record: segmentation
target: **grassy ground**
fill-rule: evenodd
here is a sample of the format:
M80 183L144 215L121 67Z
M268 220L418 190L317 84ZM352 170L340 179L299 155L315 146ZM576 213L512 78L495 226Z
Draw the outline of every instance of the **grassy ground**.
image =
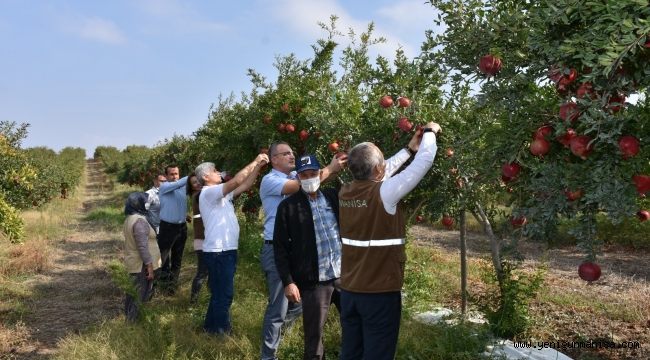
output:
M105 288L94 291L92 286L83 289L93 307L107 307L102 315L79 324L66 325L57 335L54 352L45 354L42 358L75 359L256 359L259 355L261 324L266 302L266 291L259 263L259 253L262 241L260 221L246 222L240 217L241 230L239 259L235 282L235 295L232 311L234 333L232 337L215 337L204 334L201 330L209 296L205 288L197 305L189 304L189 288L196 266L196 259L189 240L186 248L179 292L173 297L156 296L144 309L143 318L135 325L126 324L120 312L120 291ZM120 285L123 201L132 188L94 184L84 184L87 192L78 191L73 199L55 201L43 209L25 213L29 237L24 245L0 247L0 358L22 358L11 351L33 341L35 328L47 325L25 320L34 317L35 304L43 303L51 293L36 290L35 279L61 263L57 251L65 237L73 245L75 239L89 238L80 249L87 251L93 246L101 246L108 260L92 254L90 260L97 268L90 273L104 283L111 277L115 287ZM645 300L650 294L645 275L638 279L639 269L630 266L624 269L614 268L620 259L608 254L602 259L610 261L602 281L589 285L576 278L575 271L580 255L571 249L552 252L545 260L551 265L543 287L529 307L533 325L520 339L555 340L592 340L602 337L649 342L646 320L650 319L650 307ZM464 323L457 325L425 325L411 319L416 313L443 306L456 310L460 308L459 262L457 254L457 233L426 227L412 228L409 242L401 328L397 359L477 359L491 339L487 326ZM491 288L484 280L491 270L485 239L474 232L469 238L469 290L471 295L484 294ZM282 359L302 359L302 324L296 324L284 338L278 355ZM327 358L337 358L340 344L340 329L336 309L332 308L326 327L325 344ZM624 359L641 358L633 353L585 351L570 352L575 359ZM547 250L531 246L523 251L536 260L524 263L523 273L535 271ZM608 231L622 239L631 239L636 247L642 247L647 237L625 237L626 229L636 229L636 224L618 228L603 226L603 231ZM632 258L622 258L621 263L641 265L642 253ZM70 296L81 292L72 288ZM104 302L94 302L99 297L105 297ZM475 231L478 224L470 224Z
M181 276L182 288L174 297L158 297L147 307L142 321L136 325L127 325L121 316L103 323L88 333L69 337L63 341L58 359L83 359L92 358L125 359L158 358L183 359L256 359L259 355L261 324L266 302L264 279L259 266L259 252L262 241L260 224L243 224L240 240L239 260L235 281L236 292L232 309L234 333L232 337L215 337L202 333L201 328L209 296L204 289L198 305L192 307L189 303L189 287L195 266L195 255L188 247L185 253L184 268ZM409 319L414 311L431 308L431 304L441 304L457 290L448 280L454 271L452 261L443 261L443 256L433 249L412 249L408 272L414 275L408 278L405 293L405 307L399 344L398 358L409 359L474 359L485 346L488 336L484 328L467 325L445 326L426 326ZM280 359L302 359L302 324L296 324L283 340L279 355ZM336 310L333 306L326 326L325 345L328 358L337 358L340 341L340 327Z

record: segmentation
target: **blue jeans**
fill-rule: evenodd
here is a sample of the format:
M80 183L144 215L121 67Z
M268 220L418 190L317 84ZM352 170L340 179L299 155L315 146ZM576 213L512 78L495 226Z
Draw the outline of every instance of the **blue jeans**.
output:
M209 273L208 278L211 296L206 315L204 326L204 330L209 333L224 334L231 334L230 307L232 303L234 291L234 278L237 260L237 250L230 250L222 252L203 252L204 261Z
M399 331L401 314L401 292L371 293L357 293L341 290L341 310L342 344L340 360L393 360L395 355Z
M262 330L262 339L261 360L276 359L276 352L280 344L282 326L293 322L302 312L301 304L290 303L284 294L284 287L277 271L274 259L273 244L264 244L261 253L262 268L265 274L269 295L268 303L264 318Z

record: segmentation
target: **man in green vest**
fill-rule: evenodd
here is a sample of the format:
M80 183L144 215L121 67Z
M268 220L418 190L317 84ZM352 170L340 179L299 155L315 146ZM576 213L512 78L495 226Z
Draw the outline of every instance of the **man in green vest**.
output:
M430 122L421 130L417 131L406 147L386 161L380 149L369 141L354 146L348 155L348 166L353 178L352 182L343 186L339 194L340 218L340 233L342 240L341 289L342 360L355 359L393 359L395 355L401 315L401 290L404 278L406 229L404 217L398 204L411 190L415 188L431 167L437 150L436 135L441 129L437 123ZM413 160L403 171L394 173L413 156Z

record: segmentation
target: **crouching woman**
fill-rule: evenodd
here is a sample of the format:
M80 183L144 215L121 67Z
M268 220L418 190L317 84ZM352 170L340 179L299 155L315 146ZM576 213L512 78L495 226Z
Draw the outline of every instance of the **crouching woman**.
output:
M148 194L141 192L130 193L126 201L125 208L126 219L124 223L123 232L125 240L125 249L124 264L134 284L135 290L134 294L127 291L125 302L125 317L128 322L135 322L139 314L139 306L152 298L153 290L154 270L160 268L161 264L160 252L157 243L155 230L147 220L147 211L145 204L148 198Z

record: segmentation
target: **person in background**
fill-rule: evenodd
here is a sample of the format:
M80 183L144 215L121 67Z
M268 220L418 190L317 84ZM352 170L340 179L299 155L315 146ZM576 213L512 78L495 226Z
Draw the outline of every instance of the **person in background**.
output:
M197 271L192 283L190 297L190 301L193 305L198 301L198 297L203 284L208 275L208 271L204 261L202 249L204 238L204 227L200 212L199 203L199 197L202 186L194 172L189 177L187 184L187 194L191 197L192 209L192 219L194 240L193 241L193 247L197 256Z
M159 232L160 218L160 209L159 190L160 184L166 182L167 180L164 174L158 174L153 180L153 187L146 191L148 198L147 202L148 206L148 220L152 225L157 234Z
M125 247L124 264L126 269L133 281L135 288L135 294L127 293L125 299L125 316L127 321L135 323L139 314L139 304L149 301L153 293L154 271L161 266L160 254L156 240L156 234L151 225L146 218L147 211L145 207L148 196L145 192L136 192L130 194L127 198L124 211L126 216L123 227L123 233L125 240Z
M342 340L341 359L370 359L374 360L393 359L395 355L401 316L401 290L403 283L406 258L405 249L406 230L404 217L399 202L414 189L432 166L437 149L435 134L441 130L438 124L430 122L421 130L416 131L408 146L386 161L380 149L370 142L364 142L353 147L348 156L348 167L354 180L343 186L339 193L340 219L340 233L342 240L341 285L341 314ZM415 154L413 161L399 173L394 173Z
M186 222L188 221L186 192L187 176L180 178L178 165L168 165L165 169L167 182L162 182L159 188L160 210L160 227L158 235L158 241L163 263L161 270L161 276L160 283L162 292L168 295L173 295L178 287L178 280L180 272L183 253L187 237L187 227Z
M241 170L229 181L224 182L221 173L217 171L213 163L207 162L200 164L195 170L197 177L203 186L199 198L200 213L205 227L205 237L202 250L205 264L208 270L208 278L211 295L204 323L204 330L209 334L232 335L232 326L230 318L230 307L232 303L234 294L234 277L236 269L238 243L239 237L239 226L232 199L248 189L253 185L262 167L268 163L268 156L260 153L255 159Z
M306 154L296 163L296 170L301 186L301 190L286 198L279 204L276 215L273 239L274 256L277 270L284 287L284 294L291 303L302 303L304 338L304 359L324 359L324 350L322 339L323 329L331 303L334 303L340 312L339 294L341 255L341 240L339 234L338 216L339 212L338 191L332 188L320 189L320 165L315 156Z
M296 192L301 188L295 172L295 156L290 146L285 142L272 143L268 150L272 167L271 171L263 177L260 187L260 195L265 215L263 236L264 242L261 252L261 265L266 278L268 294L268 303L263 320L262 331L261 360L268 360L276 359L276 354L281 338L282 327L291 324L302 312L301 305L297 303L290 303L284 294L284 286L277 271L274 258L273 237L275 220L278 204L286 197ZM320 174L320 178L322 182L329 180L343 168L346 160L335 156L327 167L323 168Z

